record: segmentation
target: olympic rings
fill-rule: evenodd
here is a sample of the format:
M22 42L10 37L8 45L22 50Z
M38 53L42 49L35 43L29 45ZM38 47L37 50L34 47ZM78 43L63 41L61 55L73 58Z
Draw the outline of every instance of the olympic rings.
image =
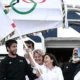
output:
M12 0L10 4L10 5L15 12L21 14L29 14L30 13L36 8L37 4L37 2L36 4L33 0L29 0L34 4L33 7L28 11L22 12L16 9L13 4L15 1L16 0Z
M33 3L33 7L29 10L24 12L18 10L13 6L18 3L19 3L19 0L12 0L10 3L10 5L5 5L6 8L11 7L16 13L21 14L29 14L30 13L36 8L37 4L38 3L43 3L47 0L42 0L41 2L35 2L34 0L30 0L30 2L29 2L25 0L21 0L24 2L29 3ZM16 1L16 2L15 3L15 1Z

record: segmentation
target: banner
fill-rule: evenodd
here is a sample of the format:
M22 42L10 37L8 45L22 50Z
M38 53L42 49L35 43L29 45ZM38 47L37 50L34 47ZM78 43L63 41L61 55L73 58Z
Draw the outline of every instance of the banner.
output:
M0 40L7 36L7 35L13 31L12 24L11 26L11 21L9 20L12 19L13 20L17 28L21 35L28 34L36 32L45 30L52 29L60 27L62 27L63 21L62 3L60 0L37 0L39 1L35 0L8 0L4 1L6 0L1 0L2 4L5 6L4 4L6 4L10 6L8 7L7 8L9 12L7 13L9 14L5 14L4 11L0 5ZM15 35L12 37L16 37L18 36L15 32ZM11 18L9 19L7 16L7 15ZM15 4L15 5L12 4L16 3ZM65 27L67 27L66 25ZM33 7L35 8L32 8Z

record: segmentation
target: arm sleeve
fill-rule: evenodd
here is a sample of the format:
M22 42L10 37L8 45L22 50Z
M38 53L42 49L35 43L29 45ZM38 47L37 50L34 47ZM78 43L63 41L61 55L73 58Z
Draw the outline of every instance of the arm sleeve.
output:
M56 80L64 80L63 73L62 75L62 71L59 67L58 71L59 69L58 74L58 79Z
M26 60L24 60L25 62L25 74L28 75L29 79L32 80L36 79L37 78L36 74L33 74L33 69L30 64L28 64Z
M6 65L5 60L2 60L0 64L0 80L5 80L6 78Z

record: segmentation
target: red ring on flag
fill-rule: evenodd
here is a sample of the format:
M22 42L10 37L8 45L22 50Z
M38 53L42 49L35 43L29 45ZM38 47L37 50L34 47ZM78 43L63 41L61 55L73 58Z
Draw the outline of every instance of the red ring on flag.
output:
M31 3L33 2L29 2L26 0L22 0L22 1L27 3ZM47 0L42 0L41 2L37 2L39 3L43 3Z

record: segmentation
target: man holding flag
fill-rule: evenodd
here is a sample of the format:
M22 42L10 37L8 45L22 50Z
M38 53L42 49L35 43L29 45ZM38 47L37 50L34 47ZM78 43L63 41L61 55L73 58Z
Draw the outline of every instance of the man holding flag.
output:
M30 65L26 62L25 58L21 57L16 54L17 50L17 41L12 39L11 39L7 41L6 42L6 48L8 52L8 55L1 61L0 70L0 80L6 80L4 79L9 80L25 80L25 75L29 75L28 76L30 80L33 80L38 77L34 74L33 75L33 70Z

